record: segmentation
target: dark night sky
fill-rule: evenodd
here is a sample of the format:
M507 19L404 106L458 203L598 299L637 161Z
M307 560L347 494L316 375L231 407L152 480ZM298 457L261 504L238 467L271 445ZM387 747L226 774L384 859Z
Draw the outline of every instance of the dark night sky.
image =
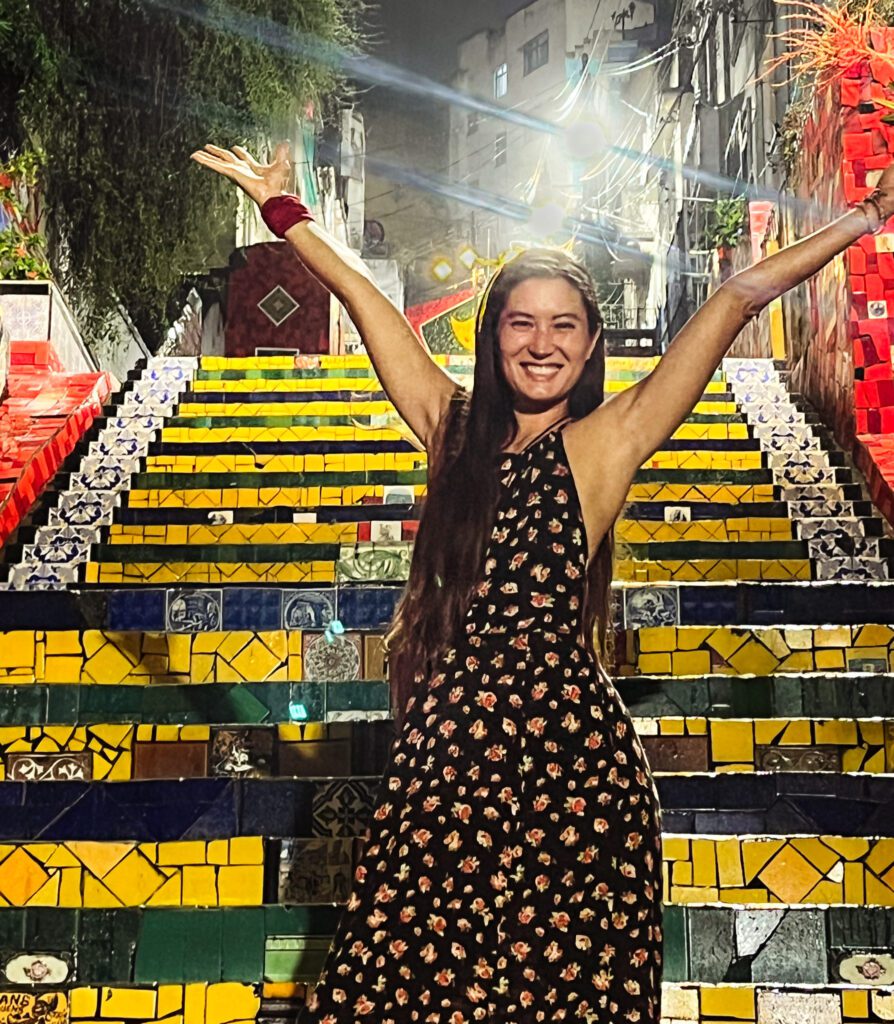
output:
M371 48L371 52L382 59L435 79L447 80L455 68L456 44L462 39L482 29L500 24L507 16L527 5L529 0L414 0L378 0L369 10L372 30L380 34L380 40Z

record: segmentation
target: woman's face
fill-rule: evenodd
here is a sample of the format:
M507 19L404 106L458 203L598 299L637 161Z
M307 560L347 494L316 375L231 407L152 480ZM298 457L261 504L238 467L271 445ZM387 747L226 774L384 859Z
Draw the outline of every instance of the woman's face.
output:
M535 412L549 407L566 397L578 380L597 340L589 334L586 310L581 294L571 283L562 277L546 278L535 277L521 282L510 291L498 322L498 339L501 370L515 397L516 408L520 411Z

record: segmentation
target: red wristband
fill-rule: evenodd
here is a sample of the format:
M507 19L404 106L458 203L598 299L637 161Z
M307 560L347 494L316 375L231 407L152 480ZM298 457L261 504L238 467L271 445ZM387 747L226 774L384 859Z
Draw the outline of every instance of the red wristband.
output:
M284 238L287 231L296 224L306 221L314 221L313 217L307 206L303 204L297 196L289 194L283 194L268 198L261 207L262 219L273 234L280 238Z

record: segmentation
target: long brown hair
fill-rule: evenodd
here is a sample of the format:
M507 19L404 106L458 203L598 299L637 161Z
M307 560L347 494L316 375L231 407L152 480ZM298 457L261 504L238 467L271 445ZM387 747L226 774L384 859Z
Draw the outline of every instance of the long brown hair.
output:
M471 395L459 385L437 432L429 468L429 484L415 542L409 578L385 641L396 731L400 731L415 684L427 678L441 652L458 633L479 578L499 499L498 464L500 450L514 439L518 430L511 390L500 368L498 322L510 292L529 278L564 278L582 294L591 338L601 329L602 319L593 283L583 265L562 250L538 248L525 251L510 261L492 279L479 312L475 342L475 365ZM590 562L586 576L586 591L581 624L583 639L594 656L609 659L613 532L609 529ZM569 414L578 420L603 402L605 369L604 341L600 338L569 396ZM594 625L599 651L594 647Z

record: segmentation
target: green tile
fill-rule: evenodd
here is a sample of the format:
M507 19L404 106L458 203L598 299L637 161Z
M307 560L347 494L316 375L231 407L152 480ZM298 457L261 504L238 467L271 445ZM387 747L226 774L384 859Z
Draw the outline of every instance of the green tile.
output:
M57 951L68 951L76 945L78 930L78 918L76 909L50 907L30 908L25 911L24 928L24 948L36 950Z
M185 909L164 910L148 909L144 912L137 946L134 973L134 983L178 983L196 981L214 982L222 979L221 911Z
M686 918L687 908L680 906L666 905L663 912L664 958L664 980L670 982L681 982L691 980L689 976L688 932Z
M222 981L260 982L264 976L265 946L265 920L263 908L242 909L226 908L221 911L221 939Z
M28 685L26 686L4 686L0 706L0 725L20 725L39 724L45 721L49 686L41 685ZM69 722L71 718L62 718L62 724Z
M19 950L25 948L25 923L26 911L18 908L5 908L0 911L0 949L13 950Z

